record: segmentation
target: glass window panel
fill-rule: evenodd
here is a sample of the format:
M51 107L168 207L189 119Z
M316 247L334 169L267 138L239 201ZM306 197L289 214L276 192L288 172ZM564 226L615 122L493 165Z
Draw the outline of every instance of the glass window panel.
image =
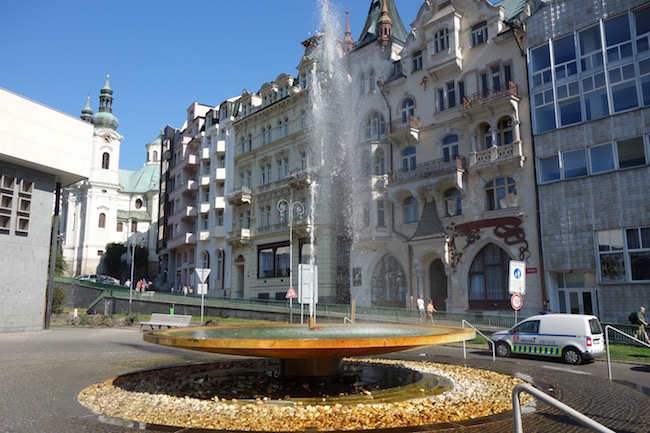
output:
M650 7L640 10L635 12L636 30L636 34L639 35L650 32Z
M594 26L579 33L579 37L581 53L584 55L601 49L601 40L600 35L599 26Z
M636 229L627 229L626 231L627 245L628 249L639 249L640 247L639 231L635 228Z
M604 145L592 147L590 149L591 170L592 174L613 170L615 168L611 143L609 143Z
M600 255L600 265L601 281L604 283L618 283L625 280L625 267L622 253L609 253Z
M540 159L541 177L541 182L547 182L560 179L559 159L557 155L549 158Z
M637 107L638 103L636 87L636 84L633 80L616 86L612 86L612 94L614 109L615 113Z
M548 44L540 47L532 50L532 58L533 72L539 71L546 68L550 67L550 55L549 48Z
M629 255L630 259L630 263L631 277L632 281L639 281L650 280L650 252L640 252L636 253L632 253Z
M556 125L555 120L555 110L553 105L551 104L546 106L535 110L535 121L536 125L537 133L540 133L554 129L555 129Z
M634 167L638 166L645 165L646 161L643 141L643 137L636 137L631 139L617 141L617 145L619 164L619 168L623 169L624 168Z
M555 63L558 64L567 62L576 58L575 52L574 39L573 34L568 35L553 41L553 47Z
M563 163L565 178L571 178L583 176L587 175L586 161L585 152L584 150L576 150L578 151L567 152L563 153Z
M585 102L585 114L587 120L597 119L609 115L609 107L608 103L607 92L605 88L598 89L600 90L585 94L584 98Z
M598 250L602 252L603 251L610 251L611 249L609 231L600 231L597 233L598 243Z
M640 229L641 233L641 242L642 248L650 248L650 227L645 227Z
M560 122L562 126L564 126L582 121L581 106L579 98L574 100L560 103L559 105L560 115Z
M606 43L608 47L630 40L630 26L627 13L605 21L604 25L605 29Z
M623 240L623 234L622 230L611 230L609 231L610 241L610 245L612 250L623 250L624 245Z

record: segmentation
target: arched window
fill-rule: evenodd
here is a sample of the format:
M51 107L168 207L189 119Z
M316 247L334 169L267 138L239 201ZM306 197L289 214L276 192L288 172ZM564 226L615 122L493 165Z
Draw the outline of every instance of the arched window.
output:
M514 141L513 128L512 118L508 117L504 117L499 121L498 126L498 145L505 145L510 144Z
M284 123L284 135L286 138L289 134L289 122L288 118L285 118Z
M123 222L118 222L117 225L117 229L116 227L117 232L123 232Z
M245 152L245 140L243 136L241 139L240 148L241 154L244 154Z
M402 170L406 171L415 169L417 164L416 157L416 147L407 147L402 153Z
M208 252L206 251L204 251L202 255L202 266L205 270L206 269L210 267L210 256Z
M509 298L507 292L507 287L508 269L510 258L508 254L500 248L493 244L489 244L481 250L472 263L469 273L470 290L469 293L469 308L475 310L486 310L505 309L509 307Z
M104 152L102 155L102 169L109 169L110 157L109 153L108 152Z
M378 149L375 153L374 162L374 174L378 176L385 174L385 157L383 149Z
M266 128L264 128L262 129L261 140L261 144L263 147L266 143L266 135L265 137L266 132Z
M267 144L270 144L272 140L271 139L272 129L270 123L267 127L267 141L266 139Z
M218 281L223 279L223 266L224 262L225 254L222 250L218 250L216 254L215 278L215 280L219 280Z
M277 124L277 139L281 139L282 137L282 122L280 119Z
M446 216L456 216L462 214L462 202L460 190L453 188L446 191L444 195L445 198Z
M408 124L410 117L414 117L415 115L414 103L413 99L409 98L407 98L402 104L401 111L401 115L402 123L404 124Z
M483 150L491 148L494 144L492 140L492 131L490 125L487 123L483 123L479 126L481 145L483 146Z
M419 208L417 199L411 196L407 198L403 201L404 219L404 223L413 223L419 221Z
M104 213L100 213L99 216L98 223L98 227L101 228L105 228L106 222L106 216Z
M306 114L305 110L302 110L301 113L301 129L305 129L306 127Z
M374 91L376 86L375 77L375 71L373 70L371 70L369 74L369 92L373 92Z
M450 135L442 139L442 155L444 161L448 161L454 158L459 155L458 144L459 139L457 135Z
M371 289L372 305L377 306L384 306L402 308L406 307L406 299L408 288L405 274L397 259L391 255L386 255L380 261L373 272L371 283Z
M486 210L495 210L518 206L518 203L516 189L516 184L513 178L506 177L495 179L487 183L485 188L486 194Z
M142 207L143 203L143 202L140 198L136 199L135 203L135 207L136 209L140 209Z
M487 42L488 36L487 25L487 21L481 21L471 27L471 47L476 46Z
M360 77L360 93L361 95L365 94L366 84L366 78L365 74L362 73Z
M252 149L252 134L250 134L248 135L247 146L247 151L249 151L249 153Z
M157 162L158 160L158 152L156 151L154 151L152 155L153 158L153 162Z

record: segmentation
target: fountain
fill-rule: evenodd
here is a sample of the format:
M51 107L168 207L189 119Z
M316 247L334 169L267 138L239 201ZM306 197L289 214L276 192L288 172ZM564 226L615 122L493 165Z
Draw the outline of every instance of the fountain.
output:
M87 388L78 395L79 402L92 410L109 416L157 425L205 429L258 431L362 430L415 427L444 422L453 422L500 413L511 408L510 391L520 381L493 372L440 364L375 359L374 355L403 351L419 347L467 340L475 337L474 329L443 326L400 324L315 324L315 308L310 300L309 325L289 324L202 327L153 331L143 335L146 342L183 349L256 358L172 367L134 373L105 381ZM320 161L318 181L310 186L310 215L314 225L346 231L348 238L354 238L357 209L353 207L354 187L359 184L360 162L351 150L357 125L351 123L357 118L349 101L349 79L341 58L340 43L335 36L342 33L336 26L327 0L321 0L321 20L324 26L318 73L312 79L309 102L313 108L311 123L313 132L312 150ZM310 263L318 260L312 249ZM339 215L323 209L338 209ZM341 222L341 214L351 216ZM314 212L317 202L320 215Z

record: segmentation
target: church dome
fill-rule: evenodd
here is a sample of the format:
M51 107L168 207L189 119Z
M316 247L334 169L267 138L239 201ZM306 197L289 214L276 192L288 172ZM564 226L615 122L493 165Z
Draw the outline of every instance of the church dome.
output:
M114 130L118 128L119 123L118 119L110 112L99 112L94 114L93 118L93 122L96 128L109 128Z
M108 128L115 130L119 124L118 120L112 113L113 92L109 83L109 76L107 73L106 82L100 93L100 105L99 110L93 117L93 122L95 126L95 129Z

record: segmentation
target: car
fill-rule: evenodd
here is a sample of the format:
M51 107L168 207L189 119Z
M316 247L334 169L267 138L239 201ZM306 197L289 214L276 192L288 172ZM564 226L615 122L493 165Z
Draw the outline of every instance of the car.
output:
M105 275L98 275L97 278L96 282L104 284L117 285L119 285L119 280L113 277Z
M84 281L96 282L98 277L96 274L84 274L80 276L79 275L78 279Z
M547 357L561 358L564 362L574 365L593 360L605 354L605 346L603 330L598 318L592 315L570 314L543 314L529 317L508 330L493 333L490 338L495 345L496 356L508 357L514 354L522 354Z

